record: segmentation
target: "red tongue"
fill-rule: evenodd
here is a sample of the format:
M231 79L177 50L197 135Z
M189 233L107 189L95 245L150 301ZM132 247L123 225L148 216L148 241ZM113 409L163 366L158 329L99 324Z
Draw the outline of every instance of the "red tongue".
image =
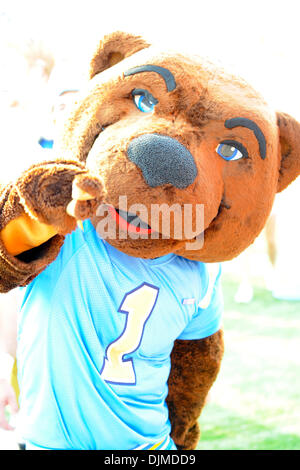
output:
M150 228L144 228L138 227L130 223L122 217L120 215L115 209L113 206L108 206L108 207L110 214L113 218L118 224L122 230L133 233L148 234L152 233L152 229Z

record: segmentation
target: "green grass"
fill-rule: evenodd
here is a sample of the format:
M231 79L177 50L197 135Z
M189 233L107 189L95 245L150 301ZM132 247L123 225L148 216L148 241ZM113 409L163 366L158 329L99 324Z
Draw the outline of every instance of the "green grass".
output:
M201 439L197 449L240 450L300 450L300 302L276 301L269 292L258 286L254 286L254 298L250 304L236 304L233 298L238 286L237 282L227 274L223 281L225 305L224 325L225 353L220 373L211 391L209 401L200 417Z

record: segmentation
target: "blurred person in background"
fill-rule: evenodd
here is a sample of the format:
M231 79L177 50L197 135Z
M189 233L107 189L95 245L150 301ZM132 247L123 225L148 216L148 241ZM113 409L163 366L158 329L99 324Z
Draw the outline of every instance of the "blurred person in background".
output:
M44 150L51 151L57 130L61 125L66 112L76 96L77 88L68 87L64 89L58 83L64 79L53 74L54 60L52 55L42 47L40 42L29 41L26 47L18 50L12 57L22 65L19 69L18 81L12 81L13 86L4 91L5 99L1 108L2 121L6 124L1 150L7 161L11 162L10 167L6 167L6 172L1 175L0 184L5 183L17 175L36 160L40 161L41 155L45 154L44 159L50 158ZM17 346L17 320L19 308L19 298L18 289L6 294L0 294L0 428L12 432L15 428L13 416L18 412L18 404L19 390L17 376L16 352ZM16 436L20 450L24 448L21 438Z
M0 179L0 184L6 183L18 175L22 170L40 157L41 148L37 141L48 110L47 99L47 84L54 65L54 57L41 42L30 39L8 44L1 52L3 53L2 60L6 61L2 67L1 88L1 104L0 115L2 126L1 153L5 158L6 165L3 169ZM17 377L16 350L17 346L17 319L19 307L18 292L15 290L7 294L1 294L0 299L0 428L9 431L14 430L13 415L17 413L19 391ZM18 447L22 448L21 442Z
M69 110L69 109L75 102L76 95L79 91L75 88L66 88L61 91L54 97L54 101L51 107L51 111L49 117L49 122L43 131L38 141L39 145L44 149L52 149L54 144L55 137L59 131L64 121L65 115Z
M36 41L32 40L23 40L9 45L1 51L2 56L1 61L2 68L1 85L1 100L0 117L2 126L1 155L5 156L5 166L1 175L0 184L16 178L22 171L33 163L40 159L40 148L38 141L47 120L49 112L49 96L47 92L48 81L55 64L54 57L41 41Z
M0 364L5 365L0 370L0 428L8 431L12 431L16 428L10 424L6 409L9 406L10 417L18 412L18 404L19 390L17 376L16 349L17 349L17 320L19 308L18 289L5 294L0 294ZM42 149L46 149L48 151L52 149L57 127L58 129L63 122L65 114L74 101L78 90L70 88L71 89L65 89L58 94L51 108L50 118L50 125L44 131L38 142ZM17 437L19 448L23 450L24 446L20 437Z

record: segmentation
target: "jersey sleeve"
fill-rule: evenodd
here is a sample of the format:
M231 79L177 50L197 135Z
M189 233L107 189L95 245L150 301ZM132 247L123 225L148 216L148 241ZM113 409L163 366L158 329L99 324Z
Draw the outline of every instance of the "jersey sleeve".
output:
M221 265L216 264L210 266L207 271L207 288L205 294L200 301L191 320L178 338L182 340L189 340L202 339L212 335L220 329L222 325L222 319L224 307L221 280Z

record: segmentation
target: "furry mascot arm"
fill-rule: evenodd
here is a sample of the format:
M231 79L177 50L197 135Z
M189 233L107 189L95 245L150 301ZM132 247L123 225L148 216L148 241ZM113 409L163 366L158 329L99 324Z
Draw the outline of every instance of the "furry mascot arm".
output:
M99 197L102 193L102 188L100 182L88 174L81 162L57 160L34 165L30 168L13 184L3 188L0 195L0 292L6 292L18 286L27 284L52 262L58 254L63 243L65 235L76 228L76 219L83 220L91 215L99 203ZM68 206L72 200L72 205Z
M212 336L199 340L177 340L174 345L171 357L171 361L172 365L168 384L169 388L169 392L167 400L169 411L170 420L172 424L172 437L178 449L190 450L195 448L199 440L200 434L198 419L206 400L208 392L215 380L219 371L224 350L223 343L223 332L219 331Z

